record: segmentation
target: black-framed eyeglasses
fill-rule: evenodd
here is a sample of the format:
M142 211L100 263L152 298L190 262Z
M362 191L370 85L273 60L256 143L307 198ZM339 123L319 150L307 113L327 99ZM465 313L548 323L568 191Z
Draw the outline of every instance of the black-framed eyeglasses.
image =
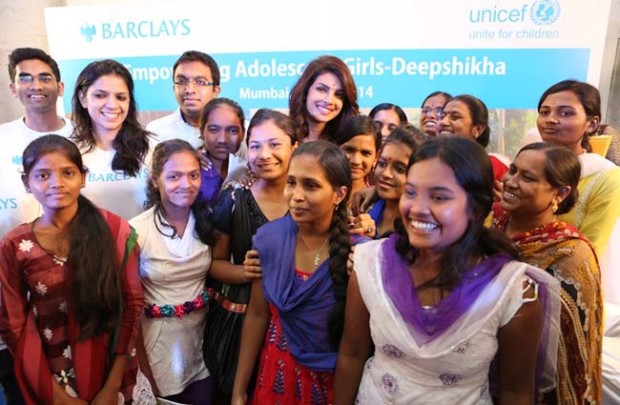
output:
M34 76L29 74L19 74L16 81L20 84L32 84L36 80L43 84L49 84L55 82L55 77L50 74L39 74L38 76Z
M440 116L443 112L443 107L425 107L421 109L421 113L424 115L429 115L433 112L436 116Z
M192 79L180 78L178 78L174 80L174 85L181 87L187 87L191 83L195 84L198 87L204 87L213 86L216 84L213 82L209 82L208 80L200 78Z

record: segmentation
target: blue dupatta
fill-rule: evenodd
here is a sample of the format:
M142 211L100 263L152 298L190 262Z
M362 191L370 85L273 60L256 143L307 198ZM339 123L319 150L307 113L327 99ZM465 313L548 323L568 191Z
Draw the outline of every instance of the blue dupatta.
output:
M265 299L277 308L290 353L301 364L316 371L335 371L337 356L337 347L330 342L327 325L329 316L335 303L332 285L333 284L329 271L329 259L325 260L306 281L302 281L295 273L295 251L298 227L291 217L288 215L263 225L253 238L254 249L258 250L263 274L262 285Z

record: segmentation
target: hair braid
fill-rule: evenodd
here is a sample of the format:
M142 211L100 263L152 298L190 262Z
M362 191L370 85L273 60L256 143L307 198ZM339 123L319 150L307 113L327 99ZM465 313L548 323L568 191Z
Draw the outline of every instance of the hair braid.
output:
M342 201L338 206L334 213L330 229L329 251L330 259L329 269L331 277L333 281L333 289L336 303L330 315L328 322L328 327L330 338L334 344L338 344L342 335L344 323L344 317L346 302L346 296L348 280L348 275L346 266L351 246L349 231L347 224L347 212L346 201Z

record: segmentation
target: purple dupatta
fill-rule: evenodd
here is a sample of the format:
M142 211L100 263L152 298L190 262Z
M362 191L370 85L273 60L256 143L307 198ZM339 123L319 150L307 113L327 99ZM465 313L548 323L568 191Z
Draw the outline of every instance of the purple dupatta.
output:
M337 358L337 347L330 343L327 327L328 318L335 303L332 285L333 284L329 271L329 259L325 260L306 281L302 281L295 273L295 250L298 228L289 214L279 219L270 222L259 228L253 239L254 249L258 250L263 274L262 286L265 299L277 308L282 328L287 340L290 353L301 364L316 371L334 371Z
M464 273L460 284L453 289L436 307L425 309L420 303L407 262L396 250L397 234L392 234L383 244L381 252L381 276L385 291L406 323L411 336L419 346L429 342L439 337L465 313L478 298L487 285L495 278L505 265L514 259L507 255L493 255ZM560 290L559 282L542 270L531 267L524 273L538 284L538 298L542 304L543 320L543 328L539 344L536 366L536 380L537 390L547 392L555 386L556 355L560 330L559 320L560 312Z
M399 236L393 233L383 245L381 263L381 275L385 290L400 314L409 326L410 333L419 346L427 343L442 335L450 326L468 310L491 280L495 278L504 265L513 259L506 255L494 255L466 272L462 276L461 283L454 288L447 297L441 300L437 306L427 309L423 308L419 300L407 262L396 250L396 241Z

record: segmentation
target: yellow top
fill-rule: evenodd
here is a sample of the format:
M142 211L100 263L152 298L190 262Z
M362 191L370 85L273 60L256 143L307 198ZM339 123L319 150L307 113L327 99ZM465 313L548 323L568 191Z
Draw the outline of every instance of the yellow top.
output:
M577 204L569 213L559 216L560 220L572 224L579 229L581 233L591 241L599 257L604 253L610 243L610 237L615 226L620 217L620 169L611 162L594 153L587 153L578 157L582 166L582 174L578 185L579 197Z

